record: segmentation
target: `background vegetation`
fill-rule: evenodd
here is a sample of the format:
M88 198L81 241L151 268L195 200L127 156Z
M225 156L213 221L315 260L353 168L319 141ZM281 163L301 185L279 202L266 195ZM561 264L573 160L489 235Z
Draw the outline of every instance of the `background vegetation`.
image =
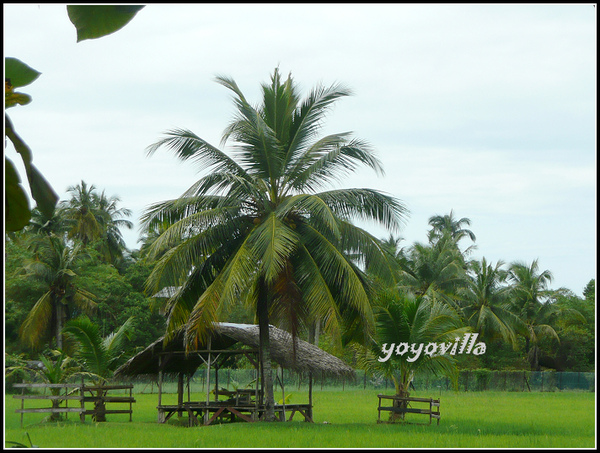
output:
M112 203L106 203L107 195L83 181L74 187L72 199L62 201L52 217L48 219L34 208L32 222L23 231L5 234L5 353L31 360L37 359L40 353L56 348L56 341L52 335L46 335L35 347L20 340L19 333L24 322L42 296L55 284L46 275L32 274L32 266L49 259L40 253L40 241L59 240L67 251L82 246L86 255L73 267L68 289L79 288L92 296L94 307L89 314L91 320L99 325L101 336L107 336L133 317L131 332L122 356L124 360L165 333L165 319L161 312L161 301L144 292L144 284L153 269L153 263L145 259L145 251L157 236L150 231L144 232L140 239L140 250L128 250L121 239L118 224L127 219L128 210L118 207L118 197L109 197ZM532 341L528 333L505 338L500 334L493 336L488 332L486 353L480 356L466 355L458 356L457 369L524 370L592 371L595 367L595 280L592 279L583 291L583 298L566 288L553 290L544 285L532 306L529 324L549 326L536 337L538 364L531 364L529 354ZM432 238L428 244L416 244L400 247L402 240L384 239L404 268L404 287L426 293L434 293L455 306L475 305L465 289L474 287L481 276L475 270L483 263L468 260L469 249L461 252L458 247L452 248L453 258L435 251L440 247L432 226ZM239 322L254 322L254 314L238 306L226 321ZM508 292L509 297L501 302L506 309L521 317L515 293ZM357 353L351 348L347 348L340 353L348 363L357 367ZM318 345L339 355L332 340L322 333ZM506 280L495 282L496 290L516 288L519 282ZM67 317L73 319L84 313L82 307L70 306ZM73 210L93 213L87 217L74 215ZM88 193L89 202L81 199L81 190ZM91 235L92 228L83 222L97 225L97 231ZM490 299L482 303L495 307L496 302ZM454 270L449 271L449 263L455 263ZM539 270L533 269L533 275L541 274ZM526 270L531 270L529 265L521 265Z

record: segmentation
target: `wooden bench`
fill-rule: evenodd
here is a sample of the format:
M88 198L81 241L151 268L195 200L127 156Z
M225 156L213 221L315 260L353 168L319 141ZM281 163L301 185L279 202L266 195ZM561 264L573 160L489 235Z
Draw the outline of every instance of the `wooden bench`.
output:
M381 411L387 411L396 414L405 414L409 413L429 415L429 423L430 425L433 419L437 419L437 424L439 425L441 415L440 414L440 400L431 398L421 398L401 397L394 395L385 395L379 394L378 418L377 423L384 423L386 422L381 420ZM421 403L428 404L429 408L413 408L411 403ZM392 406L382 406L382 400L392 400Z

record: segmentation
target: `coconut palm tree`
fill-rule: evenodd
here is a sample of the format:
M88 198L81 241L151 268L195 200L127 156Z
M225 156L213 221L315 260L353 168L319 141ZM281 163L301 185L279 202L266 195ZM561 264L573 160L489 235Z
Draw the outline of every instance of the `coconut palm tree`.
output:
M71 196L70 200L61 202L60 206L64 211L66 219L70 226L69 233L69 238L75 238L79 240L86 246L90 243L102 237L102 227L98 221L96 214L97 198L96 188L93 184L88 186L86 182L82 180L80 184L68 187L67 191Z
M49 334L56 341L57 349L62 349L62 328L73 312L92 312L96 305L93 294L78 286L76 280L78 267L83 259L87 256L80 245L72 245L67 244L64 237L59 237L52 234L48 236L39 236L33 237L30 247L34 254L33 258L23 266L23 274L27 277L44 282L48 289L38 300L33 307L20 328L20 339L33 349L40 346L45 336Z
M467 286L460 289L458 293L461 300L462 312L467 324L484 340L493 340L499 337L516 348L517 342L517 335L525 333L526 327L519 317L510 310L509 287L505 284L509 271L503 270L503 261L498 261L495 266L487 262L485 257L480 261L474 260L469 263L470 277L467 281Z
M126 228L131 230L133 227L133 223L124 217L131 217L132 211L129 209L116 207L121 199L117 196L108 197L103 190L98 196L96 202L96 208L98 221L103 231L103 240L100 246L106 261L110 263L114 263L123 257L123 251L127 248L119 228Z
M25 231L29 231L36 234L43 234L47 235L52 234L59 236L64 235L67 231L67 226L65 222L63 210L58 207L53 211L51 216L49 217L36 207L32 209L30 223L25 227Z
M84 316L67 322L63 330L64 334L74 339L77 344L76 356L83 364L86 375L94 379L94 385L98 387L103 386L112 375L123 355L125 343L128 338L134 318L130 317L118 330L103 338L100 333L100 327ZM97 391L98 398L95 402L95 420L99 422L106 421L104 410L105 406L103 398L104 392L100 387Z
M525 336L527 356L532 370L538 371L540 369L539 362L539 340L544 337L553 338L559 341L558 335L552 326L547 323L549 317L555 308L546 298L552 293L547 286L551 283L553 277L550 271L546 270L540 272L537 258L529 265L523 262L514 262L510 265L508 279L512 282L511 293L511 299L512 311L528 326Z
M233 79L219 76L216 81L234 93L236 115L223 134L222 145L233 141L233 156L227 154L190 131L179 129L169 131L166 137L149 147L149 154L162 147L171 148L181 160L193 160L209 173L193 185L178 199L155 204L144 214L143 223L148 229L167 220L171 225L151 246L155 250L171 249L158 260L147 286L153 291L169 285L182 285L170 302L167 331L172 332L185 323L187 346L193 348L198 339L206 337L214 321L242 300L254 309L260 329L260 356L266 400L266 419L274 419L268 326L271 319L283 320L294 336L315 317L322 319L326 329L339 335L349 313L357 313L369 329L373 322L366 277L348 254L360 253L377 270L384 273L390 266L378 240L364 230L353 225L354 219L373 220L394 231L398 231L407 212L402 203L390 196L371 189L325 189L361 164L383 173L381 165L368 144L343 132L317 138L325 114L336 100L349 95L350 91L341 86L315 87L303 101L292 78L283 79L276 68L269 83L262 85L262 103L252 108Z
M447 232L428 244L416 243L408 250L403 261L399 287L405 291L411 292L417 296L426 296L432 299L442 300L452 305L456 305L455 296L459 288L464 287L467 283L468 279L464 257L456 245L456 239Z
M457 312L447 304L421 296L416 296L391 289L381 293L375 306L376 330L368 347L357 347L357 361L359 366L369 372L380 372L394 382L396 395L402 397L408 397L410 385L417 374L422 373L444 374L456 382L458 375L454 360L450 355L430 354L421 353L416 359L414 354L408 353L400 354L392 353L387 360L382 360L382 345L390 346L402 343L426 346L430 343L442 343L455 341L456 337L460 337L469 330L462 322Z
M125 218L131 216L131 210L124 208L118 208L119 196L107 196L103 190L100 194L94 185L88 185L83 179L79 185L71 186L66 190L71 194L70 200L60 203L60 207L69 226L68 238L80 240L86 246L94 243L102 255L104 260L109 263L114 263L123 256L123 252L126 248L120 229L124 228L133 229L133 223Z
M474 243L476 239L475 234L470 230L466 228L462 225L471 226L471 220L467 218L455 219L452 209L448 215L435 215L429 218L428 224L432 227L429 233L429 239L438 238L443 235L444 232L448 232L457 242L464 237L469 237Z

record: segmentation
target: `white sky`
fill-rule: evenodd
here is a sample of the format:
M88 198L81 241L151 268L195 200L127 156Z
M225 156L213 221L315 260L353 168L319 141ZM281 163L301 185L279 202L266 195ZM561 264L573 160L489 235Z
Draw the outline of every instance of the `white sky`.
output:
M550 270L555 277L551 288L566 287L580 295L587 282L596 276L596 132L597 34L596 7L592 4L539 5L395 4L149 4L125 28L107 37L76 43L76 33L63 4L4 4L4 54L17 58L43 73L33 84L18 90L33 95L33 103L7 111L17 131L33 150L34 162L63 200L68 186L84 181L121 198L121 206L133 210L136 229L122 231L129 248L137 248L139 217L148 204L180 196L198 177L197 169L177 161L166 149L148 158L144 150L172 127L188 128L216 146L233 113L230 92L213 80L216 75L232 76L249 99L258 102L258 89L278 65L284 76L290 72L306 94L314 85L341 82L353 89L354 96L339 101L327 119L323 133L350 131L374 145L387 173L379 178L371 171L360 171L341 184L350 187L369 187L385 191L405 202L412 213L402 234L405 245L426 241L429 216L453 212L456 218L468 217L478 241L473 257L506 262L539 260L540 270ZM17 164L21 159L10 146L6 155ZM367 227L380 237L388 236L383 230Z

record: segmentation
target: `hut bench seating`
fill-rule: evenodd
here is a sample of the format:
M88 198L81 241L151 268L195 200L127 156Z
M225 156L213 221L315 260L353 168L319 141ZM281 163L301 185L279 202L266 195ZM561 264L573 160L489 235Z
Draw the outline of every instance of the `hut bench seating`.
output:
M401 414L411 413L429 415L429 424L431 424L433 418L437 419L437 424L439 425L441 415L440 414L440 400L431 398L422 398L400 397L396 395L386 395L378 394L379 402L377 423L384 423L386 422L381 420L381 411L388 411L392 413ZM411 403L429 403L429 408L418 408L408 407ZM392 406L382 406L382 400L392 400ZM402 408L396 404L393 404L394 402L399 403L405 403Z
M188 426L196 426L200 424L209 425L213 423L217 418L221 418L228 413L232 422L237 417L247 422L254 422L260 420L264 414L264 407L259 407L253 403L249 404L235 404L235 401L212 401L208 403L204 402L186 402L181 405L162 405L158 406L158 423L166 423L174 414L183 412L188 414L189 419ZM291 421L296 413L300 413L304 418L304 422L313 422L312 417L312 406L309 404L289 404L283 405L275 404L275 414L278 420L285 421L288 415L287 421Z

